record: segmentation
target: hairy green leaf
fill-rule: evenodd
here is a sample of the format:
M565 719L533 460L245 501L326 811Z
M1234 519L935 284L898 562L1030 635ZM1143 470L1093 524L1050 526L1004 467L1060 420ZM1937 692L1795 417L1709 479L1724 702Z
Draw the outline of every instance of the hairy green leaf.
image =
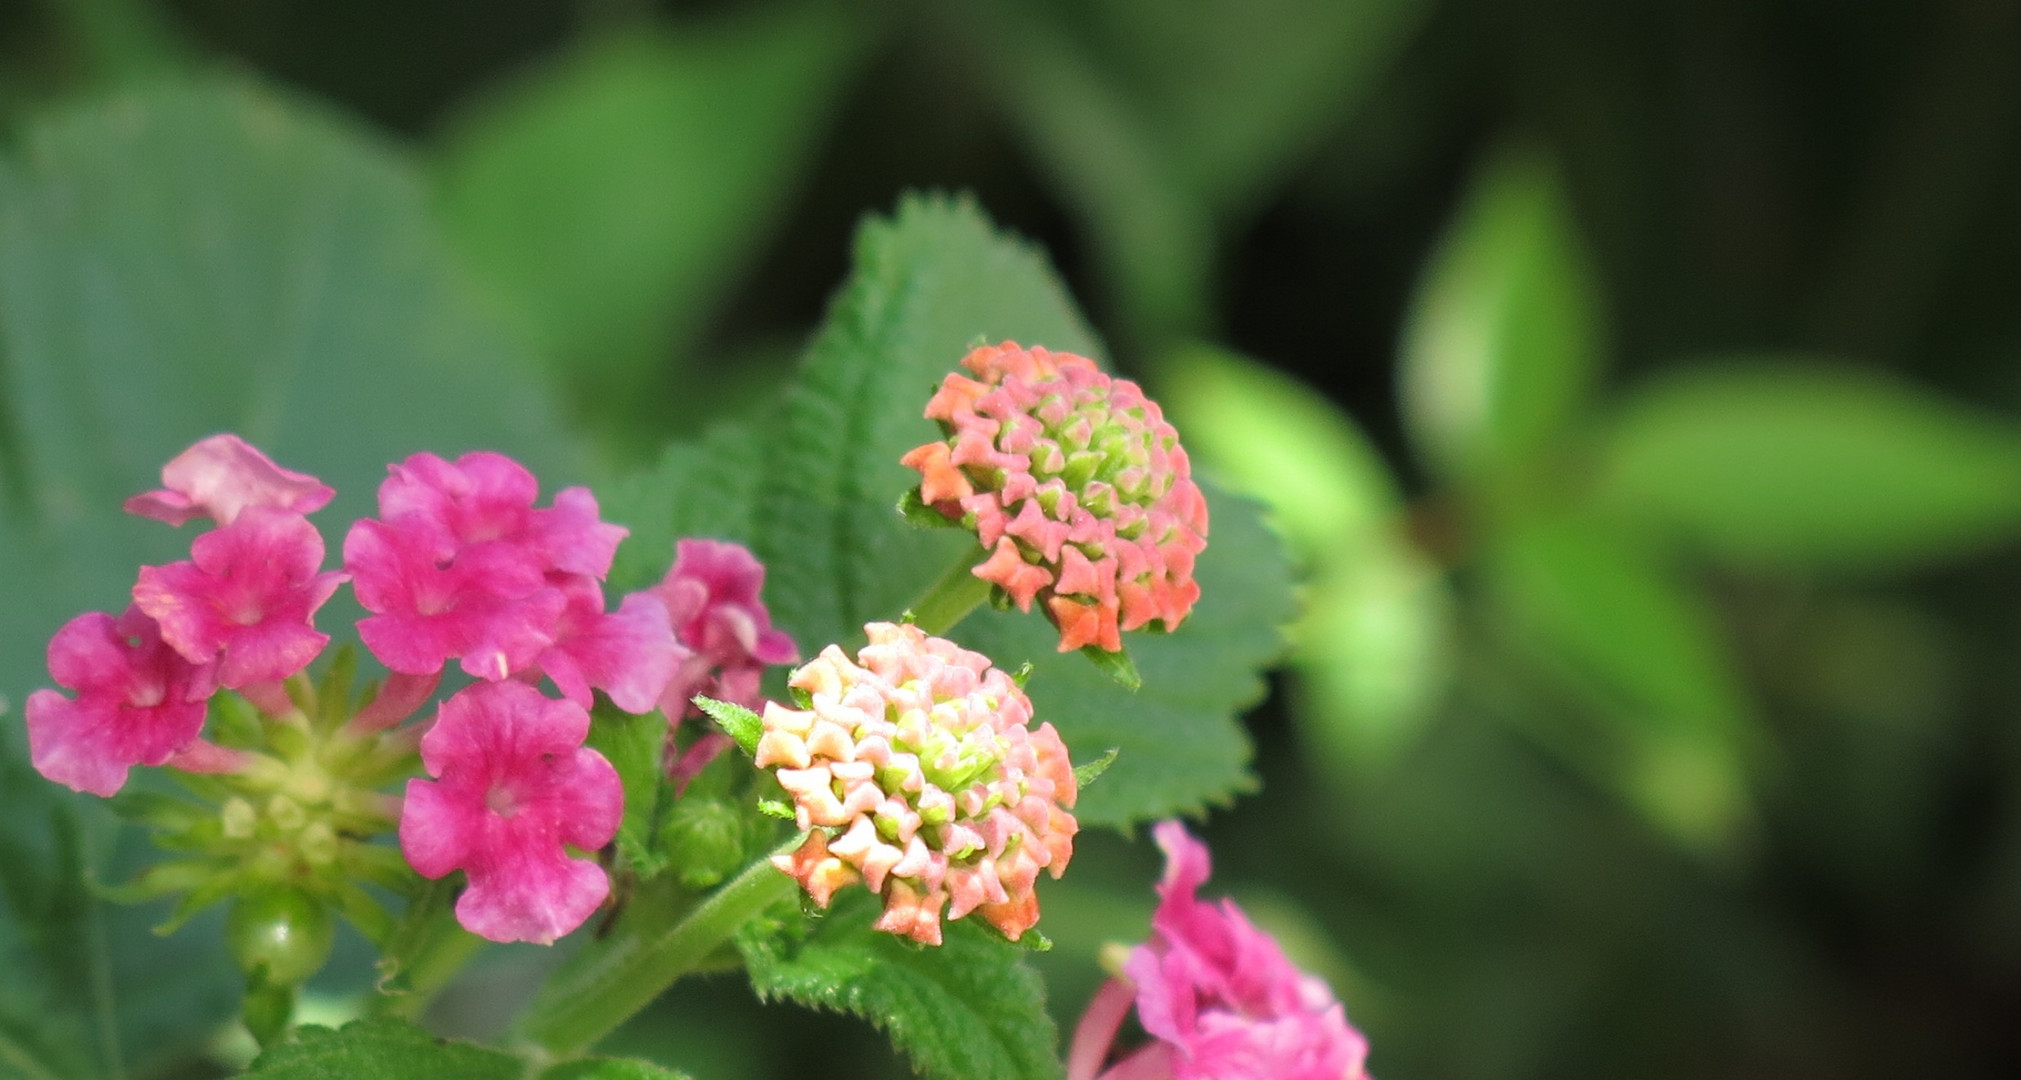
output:
M960 624L951 636L1009 670L1028 660L1035 667L1025 688L1034 703L1036 721L1052 721L1076 757L1089 757L1115 747L1118 759L1082 797L1074 812L1085 823L1124 826L1137 821L1198 811L1255 787L1247 766L1251 749L1238 715L1266 693L1261 674L1286 648L1281 628L1293 614L1289 569L1280 543L1263 523L1258 506L1208 486L1212 536L1195 569L1203 594L1192 616L1171 634L1134 634L1125 639L1143 680L1142 689L1128 690L1079 656L1057 653L1057 630L1035 613L980 611Z
M300 1028L293 1038L261 1054L244 1076L263 1080L520 1080L528 1068L518 1057L466 1044L443 1040L404 1020L373 1019L353 1022L337 1030L313 1026Z
M2021 537L2021 422L1988 414L1862 369L1783 362L1693 368L1656 381L1631 397L1614 416L1604 447L1596 500L1683 533L1711 553L1735 563L1837 570L1890 569L1926 563Z
M848 890L827 914L811 919L795 911L752 921L737 937L754 989L764 999L781 999L860 1016L883 1030L923 1076L940 1080L1042 1080L1063 1075L1057 1055L1057 1032L1046 1010L1043 987L1018 948L961 921L946 925L943 945L927 948L873 929L876 899L862 890Z
M644 877L658 873L665 861L653 848L666 781L664 754L669 725L657 711L635 716L607 703L599 703L593 713L593 724L586 744L600 752L619 773L624 795L624 811L615 841L619 853L632 871Z
M693 702L718 725L745 753L755 755L758 742L762 734L762 722L758 714L746 707L697 695Z
M897 463L905 452L939 435L922 413L929 396L979 337L1096 355L1094 340L1039 252L996 231L970 201L908 196L891 219L872 219L858 233L853 274L833 305L772 436L753 540L768 569L767 599L775 619L795 636L805 654L859 636L864 622L898 617L972 541L953 530L917 531L892 509L900 493L918 482L917 474Z
M611 592L635 591L657 583L671 566L678 538L700 537L750 542L764 448L757 440L755 425L720 424L695 443L670 444L653 467L633 473L604 490L601 500L605 519L628 525L632 532L620 548L608 580Z
M1427 460L1452 476L1476 481L1525 469L1560 439L1585 402L1603 360L1602 310L1594 271L1557 170L1539 151L1513 149L1487 161L1420 285L1402 347L1403 405L1412 435Z

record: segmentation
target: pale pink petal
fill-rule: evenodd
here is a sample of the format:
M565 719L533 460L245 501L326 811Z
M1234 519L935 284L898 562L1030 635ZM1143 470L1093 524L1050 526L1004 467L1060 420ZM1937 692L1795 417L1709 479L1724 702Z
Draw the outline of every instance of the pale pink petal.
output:
M197 517L210 516L222 525L232 523L243 509L256 506L307 514L329 503L335 492L312 476L281 468L259 450L232 434L222 434L203 439L172 459L161 471L165 488L127 499L125 511L178 526Z

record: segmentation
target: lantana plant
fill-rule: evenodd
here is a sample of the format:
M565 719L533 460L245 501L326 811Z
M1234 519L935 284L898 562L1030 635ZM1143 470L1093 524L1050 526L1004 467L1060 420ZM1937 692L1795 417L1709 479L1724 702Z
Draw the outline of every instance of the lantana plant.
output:
M1147 941L1124 954L1062 1055L1024 955L1045 947L1045 882L1070 873L1083 828L1144 822L1196 806L1207 791L1160 802L1157 750L1199 705L1198 675L1152 643L1198 633L1211 504L1173 427L1139 386L1066 349L1001 341L948 352L891 429L921 438L864 470L894 484L861 494L884 508L876 523L844 511L822 541L810 532L836 505L793 488L822 481L819 426L794 417L821 404L804 391L786 404L790 436L767 472L787 477L734 528L715 535L660 535L647 553L584 486L544 494L535 473L501 452L415 453L387 467L374 515L347 523L334 561L319 523L337 492L229 432L202 439L163 466L161 488L128 499L128 512L194 533L187 558L139 568L127 597L58 628L47 646L50 680L23 709L34 769L151 830L160 856L108 893L126 902L175 901L164 934L220 904L244 985L242 1023L264 1049L251 1075L280 1076L323 1053L440 1052L404 1033L488 942L571 943L496 1051L457 1047L514 1075L603 1075L573 1064L683 975L743 966L759 993L865 1014L929 1075L1123 1080L1354 1080L1367 1048L1324 983L1302 972L1234 906L1199 902L1208 854L1175 820L1155 826L1170 861ZM377 952L377 977L341 1033L297 1028L298 999L329 958L342 921ZM867 545L947 570L907 601L876 611L887 584L804 554ZM1235 503L1237 531L1257 536L1251 509ZM1133 1010L1144 1037L1118 1036Z

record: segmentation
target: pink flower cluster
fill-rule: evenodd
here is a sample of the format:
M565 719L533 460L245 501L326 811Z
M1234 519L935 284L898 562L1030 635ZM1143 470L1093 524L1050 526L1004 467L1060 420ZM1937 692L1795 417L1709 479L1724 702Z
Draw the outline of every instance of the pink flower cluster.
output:
M1231 900L1208 905L1195 896L1210 874L1209 851L1176 821L1161 822L1153 831L1168 860L1150 942L1133 950L1123 968L1127 980L1113 980L1098 993L1078 1027L1068 1062L1068 1080L1364 1080L1367 1045L1322 980L1293 968L1274 940L1251 924ZM1138 1018L1153 1041L1102 1072L1114 1037L1133 999Z
M601 521L595 498L584 488L564 489L548 508L537 508L538 482L527 469L497 453L475 452L451 462L424 452L392 467L379 492L380 517L354 523L344 545L345 562L360 602L372 614L358 624L362 642L405 683L402 701L426 698L450 659L480 681L448 698L420 746L429 778L409 780L399 834L408 862L425 877L438 878L461 868L470 882L456 908L464 927L491 940L551 942L587 920L609 893L608 876L593 860L568 856L564 844L592 852L613 839L622 813L622 785L608 761L585 745L594 690L602 689L619 708L639 714L654 709L685 652L676 640L667 606L652 592L634 593L608 613L601 584L626 529ZM533 687L544 677L563 694L550 700ZM373 722L397 722L398 716L374 715Z
M88 613L59 629L48 648L51 674L76 697L41 689L25 709L33 764L50 779L106 797L120 790L134 764L226 773L247 766L259 752L228 750L202 741L209 700L219 687L237 690L271 716L295 709L282 683L300 674L330 640L313 625L313 615L347 577L369 615L357 627L364 644L393 674L344 729L362 740L401 723L433 695L450 660L478 680L445 701L418 746L428 778L409 780L398 833L411 866L430 879L463 869L469 882L456 907L464 926L494 940L552 941L587 919L609 892L605 870L568 850L594 851L611 841L622 812L622 786L610 763L585 744L596 690L622 710L682 716L697 691L755 707L763 666L794 659L793 642L773 628L759 597L764 568L736 544L685 540L668 578L608 612L602 584L625 529L604 522L588 489L567 488L542 508L534 474L500 454L479 452L452 461L420 453L392 467L378 494L380 517L356 522L345 539L343 572L323 572L324 541L307 517L335 494L315 478L283 469L235 435L217 435L197 443L163 468L164 488L128 500L127 510L176 525L205 516L217 526L195 538L190 560L142 569L125 614ZM559 700L539 692L543 680L557 688Z
M952 372L929 402L924 415L939 422L946 438L917 447L901 460L922 475L918 499L971 529L991 555L973 570L1026 610L1037 600L1061 632L1061 652L1087 646L1120 652L1120 633L1158 621L1168 630L1181 624L1200 594L1192 570L1208 534L1208 509L1174 429L1135 383L1105 375L1087 358L1007 343L975 349L961 362L974 377Z
M47 778L105 797L120 791L132 766L174 763L193 770L227 766L232 757L200 742L209 696L220 686L242 691L255 701L283 700L278 683L306 667L330 639L313 626L313 615L344 579L344 574L320 571L325 552L321 535L305 516L327 504L334 492L313 478L280 468L234 435L203 439L163 468L164 488L127 501L128 511L175 525L208 516L217 526L194 540L191 560L142 569L124 614L87 613L71 621L52 637L48 660L54 680L79 694L74 700L45 689L30 695L26 710L32 762Z
M853 662L835 645L793 673L789 683L804 695L804 710L767 703L756 758L759 767L778 766L777 779L793 798L798 824L810 834L794 853L773 858L823 908L841 887L860 881L886 902L876 928L929 944L940 944L942 918L959 919L974 911L1014 941L1038 921L1035 881L1042 868L1058 878L1071 859L1077 784L1065 747L1050 724L1031 729L1031 703L1009 676L981 656L908 625L877 623L865 627L870 641Z
M675 561L661 583L652 590L669 611L677 638L686 651L659 700L659 708L676 726L686 717L702 715L692 703L697 694L756 710L761 706L760 681L766 666L793 663L799 659L798 648L788 635L772 627L769 613L761 599L765 568L748 549L731 542L700 539L677 540ZM727 736L710 730L669 765L675 781L685 784L731 743Z

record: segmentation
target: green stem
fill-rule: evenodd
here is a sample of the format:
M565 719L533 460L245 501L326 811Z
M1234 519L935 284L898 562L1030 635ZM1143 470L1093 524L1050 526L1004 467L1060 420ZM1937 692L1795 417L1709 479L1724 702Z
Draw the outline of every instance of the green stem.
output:
M991 584L973 574L972 569L987 558L987 553L978 548L972 548L930 587L924 595L910 607L911 620L929 635L943 636L987 600L990 594Z
M654 882L642 887L611 934L584 947L544 983L517 1023L518 1036L560 1059L584 1052L646 1006L681 976L702 968L744 923L797 888L794 880L761 858L698 906L683 913L670 885Z

